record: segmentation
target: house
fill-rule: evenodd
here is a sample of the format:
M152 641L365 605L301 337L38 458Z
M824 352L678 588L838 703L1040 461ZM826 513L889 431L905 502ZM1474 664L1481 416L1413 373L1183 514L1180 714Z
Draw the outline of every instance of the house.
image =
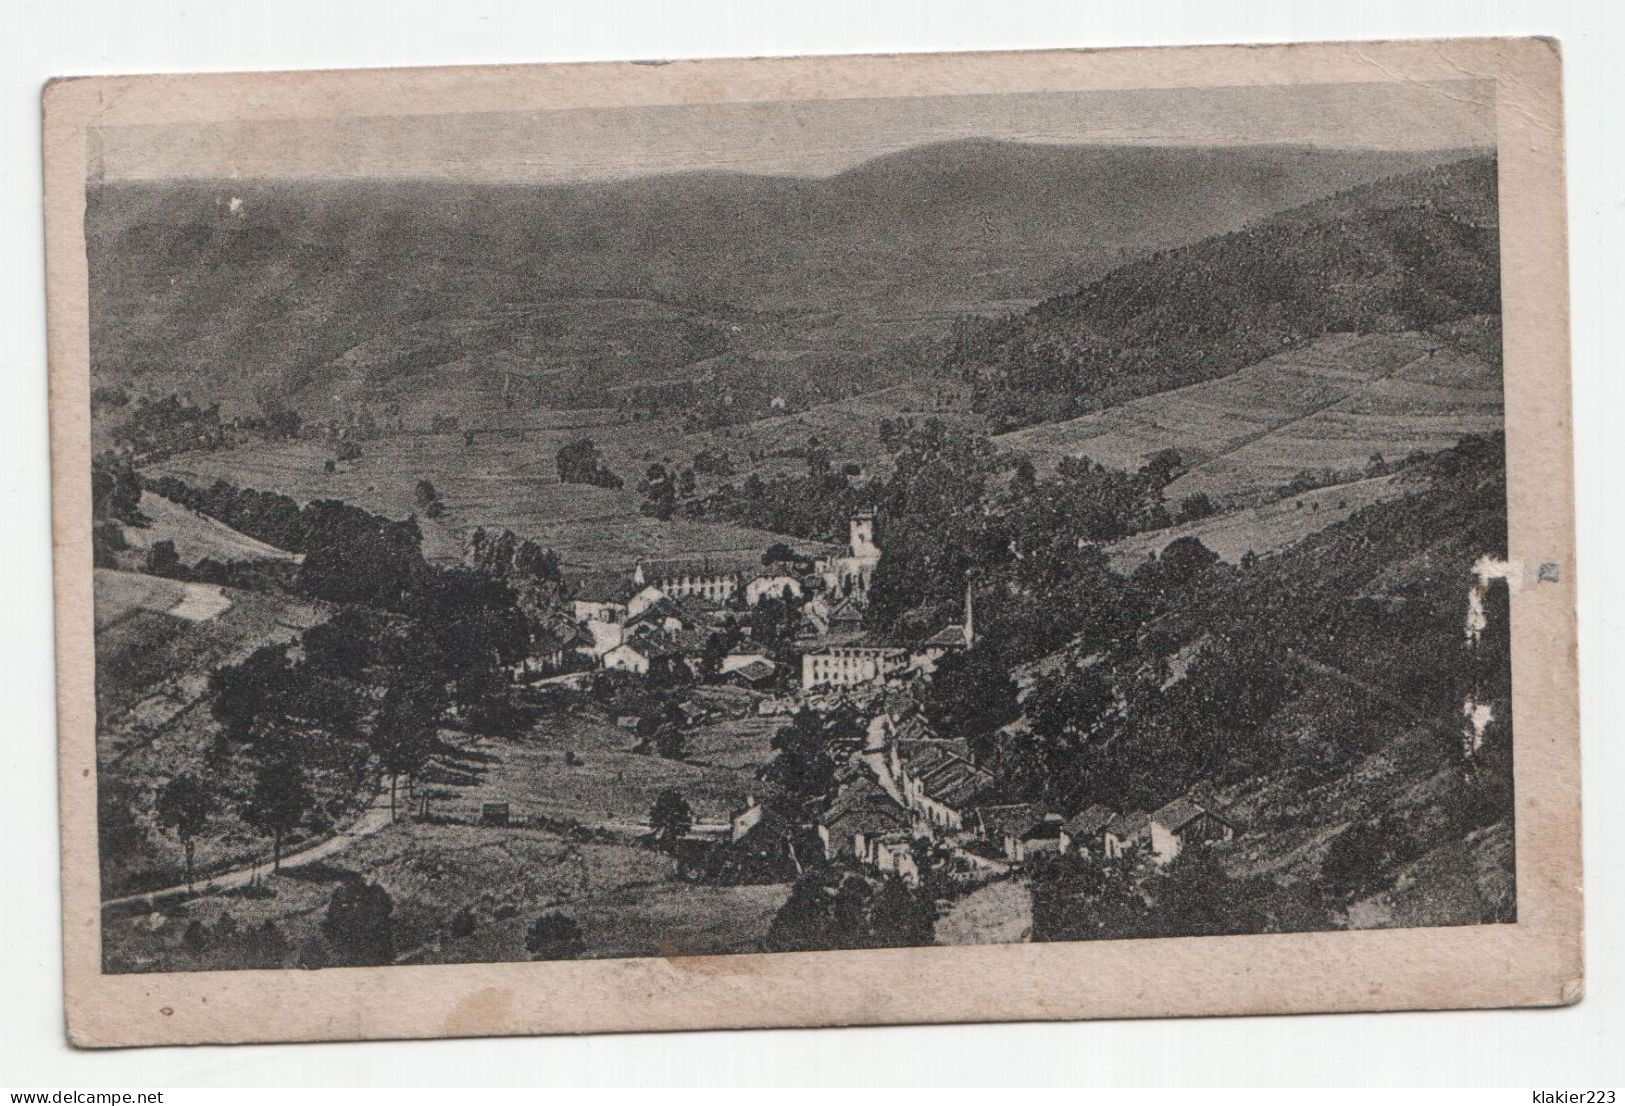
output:
M975 813L977 835L1001 851L1005 858L1013 862L1020 862L1026 859L1025 840L1030 832L1046 820L1046 813L1040 805L1031 803L1016 803L981 807Z
M825 595L821 594L815 596L802 607L801 613L807 629L817 637L826 637L830 631L830 615L835 603Z
M849 521L849 543L842 556L818 558L815 562L815 571L823 580L827 591L833 595L866 597L875 571L883 554L875 540L875 513L870 510L861 510L853 514Z
M597 574L572 581L572 612L576 622L605 622L619 624L628 616L628 603L639 590L630 586L623 576L616 574Z
M914 855L912 838L905 832L893 831L866 842L865 853L859 858L881 872L898 875L908 886L917 886L920 879L918 863Z
M624 624L627 630L642 626L654 628L666 633L674 633L691 628L694 624L689 614L677 603L667 597L657 589L650 588L644 590L655 592L654 598L640 604L641 592L628 605L628 616Z
M1047 813L1042 820L1021 835L1019 844L1020 860L1024 861L1041 854L1060 854L1069 850L1070 842L1061 814Z
M680 619L682 615L680 610L664 590L652 584L646 584L629 596L626 606L626 615L628 619L639 617L656 605L664 603L667 610Z
M1116 812L1103 804L1095 803L1087 806L1065 822L1065 827L1071 848L1081 854L1095 856L1105 856L1105 833L1108 826L1116 817Z
M754 576L744 584L744 597L746 605L754 607L767 598L801 598L804 592L802 583L796 576L781 572L764 572Z
M842 791L818 820L817 832L828 860L847 855L863 863L872 863L881 839L908 832L910 821L906 811L867 775L853 778L850 786Z
M638 675L670 676L678 673L679 668L689 668L681 649L667 637L651 633L646 633L623 642L603 655L602 662L603 669L629 672Z
M682 611L689 625L693 627L708 627L715 628L724 626L731 614L723 602L712 600L700 595L691 595L672 599Z
M624 671L639 675L648 675L653 662L653 650L644 646L641 642L636 644L623 642L605 652L602 656L602 666L607 670Z
M938 832L959 832L965 827L965 814L994 783L992 775L974 764L957 750L960 743L932 740L893 745L905 749L894 758L895 775L905 803L921 822Z
M970 649L975 643L973 596L971 586L967 584L965 593L963 618L961 623L946 626L918 647L911 658L912 666L926 674L934 672L938 662L949 653Z
M591 645L592 637L572 623L561 618L533 626L529 653L518 667L517 675L524 676L534 672L550 673L562 670L571 654Z
M730 841L737 842L742 838L761 821L765 811L764 807L754 795L749 795L743 807L732 812L729 817L730 831Z
M1235 831L1229 822L1188 797L1180 797L1153 812L1150 817L1150 846L1153 859L1160 865L1168 864L1187 847L1195 847L1215 842L1230 841Z
M1131 811L1117 816L1109 822L1103 834L1105 857L1118 860L1131 850L1147 850L1150 846L1150 816L1142 811Z
M770 654L766 647L747 639L741 641L732 647L722 659L719 670L723 675L736 671L758 661L770 661Z
M779 672L778 666L765 658L756 658L743 665L728 671L727 676L729 681L743 687L760 688L773 684Z
M867 600L852 596L837 601L830 609L828 617L828 633L833 635L859 633L863 628L867 607Z
M627 633L619 620L611 621L597 618L585 620L579 624L582 634L578 639L577 652L600 662L606 654L622 644Z
M803 655L802 684L804 690L827 686L840 687L882 682L908 665L908 652L902 648L873 646L841 646Z

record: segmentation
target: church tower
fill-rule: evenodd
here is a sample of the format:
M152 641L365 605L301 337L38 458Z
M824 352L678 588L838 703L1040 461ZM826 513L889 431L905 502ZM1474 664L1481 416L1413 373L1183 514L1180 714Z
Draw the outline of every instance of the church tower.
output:
M870 510L861 510L852 515L849 525L849 555L855 558L879 560L881 552L875 541L875 513Z

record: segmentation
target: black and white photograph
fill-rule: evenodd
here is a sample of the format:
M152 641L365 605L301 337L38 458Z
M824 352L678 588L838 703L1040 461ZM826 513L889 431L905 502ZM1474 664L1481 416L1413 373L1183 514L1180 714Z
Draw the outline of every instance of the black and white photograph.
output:
M102 973L167 973L665 957L1501 925L1517 922L1509 574L1500 222L1494 81L1458 79L771 100L528 111L92 125L84 174L92 464L96 835Z

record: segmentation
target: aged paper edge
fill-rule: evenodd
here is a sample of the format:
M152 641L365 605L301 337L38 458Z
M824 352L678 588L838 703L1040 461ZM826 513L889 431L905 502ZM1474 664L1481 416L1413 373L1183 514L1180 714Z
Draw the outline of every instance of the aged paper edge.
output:
M1556 43L1545 39L1478 39L999 53L865 56L64 79L48 85L44 99L64 960L68 1037L80 1047L763 1027L1568 1005L1583 994L1580 806L1571 417L1560 59ZM741 101L1248 84L1490 79L1496 82L1513 633L1518 920L1515 925L819 953L349 969L110 975L101 974L94 728L87 269L83 233L87 130L93 126L210 119L437 113ZM1536 584L1537 564L1558 564L1561 580Z

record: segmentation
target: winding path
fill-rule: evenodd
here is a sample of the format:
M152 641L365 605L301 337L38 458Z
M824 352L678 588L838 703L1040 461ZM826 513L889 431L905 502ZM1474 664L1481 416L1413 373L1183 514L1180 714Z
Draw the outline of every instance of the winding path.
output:
M386 793L375 794L367 808L357 820L331 836L282 856L281 867L296 867L323 859L343 850L357 840L371 835L391 824L391 816ZM191 897L199 897L249 885L267 866L266 862L256 862L223 872L195 881ZM183 883L171 887L105 900L102 904L103 909L146 903L155 905L159 900L188 896L187 886Z

